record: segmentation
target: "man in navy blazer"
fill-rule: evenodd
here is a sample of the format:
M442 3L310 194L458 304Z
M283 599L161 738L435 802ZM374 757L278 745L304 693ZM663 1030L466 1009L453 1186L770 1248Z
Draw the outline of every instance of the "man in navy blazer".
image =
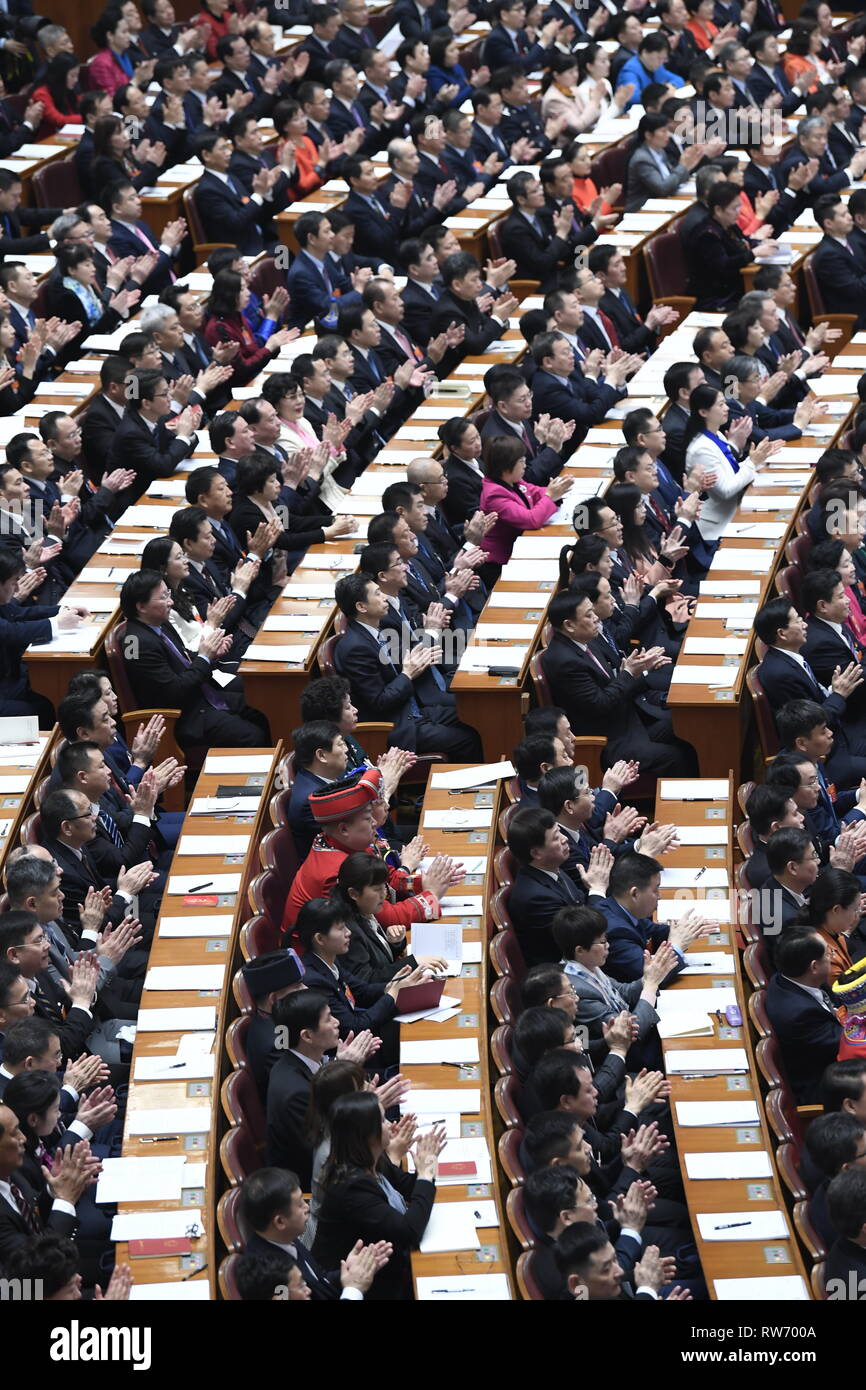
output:
M343 175L351 190L345 204L345 211L355 224L355 246L361 254L385 256L390 264L398 264L398 246L405 233L407 210L411 189L407 184L392 188L388 196L377 194L378 184L375 165L367 158L353 156L343 161Z
M774 107L782 117L790 117L802 104L804 94L811 81L807 74L801 74L793 85L788 82L780 62L779 44L775 34L762 27L761 31L751 34L746 45L755 61L746 81L747 88L757 108Z
M206 240L235 243L241 255L257 255L263 248L264 243L262 227L274 213L273 190L281 171L261 169L252 177L250 193L230 175L229 168L232 156L232 142L216 130L206 130L195 138L196 151L205 169L194 191L196 208L202 223Z
M288 1253L294 1257L310 1290L312 1301L334 1301L341 1297L340 1271L324 1271L301 1239L309 1217L309 1205L304 1197L297 1176L290 1170L275 1168L259 1168L248 1177L242 1186L239 1213L244 1227L250 1234L244 1247L244 1254L266 1256Z
M570 852L568 841L552 813L537 806L520 808L510 821L507 834L508 847L520 867L509 890L508 912L515 929L527 966L557 961L560 954L552 933L553 921L561 908L588 903L600 908L602 895L606 891L611 855L604 849L592 857L588 869L580 874L585 888L578 888L564 870Z
M826 687L830 687L837 669L844 672L853 661L863 669L863 651L847 621L850 609L850 602L839 574L834 570L813 570L806 575L802 585L801 600L804 611L809 615L806 621L806 640L801 653L818 680ZM866 716L866 684L859 683L848 695L848 716L861 723Z
M321 790L323 785L340 779L345 775L347 763L347 746L337 725L327 720L314 720L306 723L293 732L294 778L291 789L288 813L289 823L300 859L305 858L320 828L313 816L307 800L311 792Z
M287 326L302 328L313 319L332 329L336 323L337 307L359 302L360 293L346 284L330 255L334 242L334 234L327 216L315 212L303 213L293 227L300 250L288 272L287 284L290 300ZM359 283L366 277L359 275Z
M551 47L563 22L559 19L548 20L540 32L541 43L530 38L524 27L526 18L526 8L522 0L501 0L493 7L498 17L498 22L493 25L483 44L482 55L484 64L494 73L504 68L519 67L523 73L529 74L544 66L551 52Z
M850 235L854 226L853 219L846 203L840 198L826 198L815 205L815 220L825 235L813 253L812 264L827 312L854 312L858 315L856 327L862 330L866 325L866 256L858 244Z
M775 1037L781 1051L785 1072L797 1104L819 1103L821 1078L827 1066L836 1059L842 1032L833 996L830 990L831 968L827 945L822 935L811 927L791 927L779 941L776 950L777 973L772 977L766 991L765 1008Z
M157 264L141 285L142 300L153 293L157 295L177 278L173 270L173 260L186 234L186 223L181 219L168 224L158 238L143 219L141 198L131 182L118 182L110 186L107 195L111 225L111 234L108 244L110 250L119 258L157 253Z
M604 378L596 381L586 377L575 367L572 349L564 335L557 332L544 332L535 338L532 345L532 355L537 366L532 385L535 418L546 413L555 419L574 420L578 428L572 442L579 443L587 429L605 419L608 413L626 394L625 378L634 370L634 360L627 355L622 356L607 369Z
M705 922L693 913L672 925L652 921L652 914L657 910L662 865L648 855L628 852L617 857L612 866L607 895L598 906L608 924L609 953L604 968L606 973L618 981L627 982L641 978L644 968L644 951L653 950L663 941L668 941L680 961L663 983L669 982L685 967L684 954L689 944L706 932Z
M391 645L380 642L379 629L389 603L376 582L358 573L339 580L334 591L337 602L350 625L337 644L334 657L337 671L350 681L353 699L363 720L394 720L388 743L420 753L439 752L451 761L475 761L482 755L478 734L457 719L454 697L440 688L431 671L440 649L419 645L407 653L396 652L391 656Z

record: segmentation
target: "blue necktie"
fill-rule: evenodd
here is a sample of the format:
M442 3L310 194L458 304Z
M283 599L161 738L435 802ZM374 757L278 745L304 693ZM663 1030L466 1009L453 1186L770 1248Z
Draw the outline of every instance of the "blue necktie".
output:
M114 845L119 848L122 848L123 842L116 823L109 813L100 807L98 818L99 822L107 832Z
M380 649L380 660L385 664L389 665L396 676L399 672L390 657L389 646L389 637L387 633L379 633L377 639ZM410 698L408 706L410 714L417 719L422 718L422 712L414 693Z
M372 351L368 355L366 360L371 372L377 383L381 383L383 379L382 373L375 360Z

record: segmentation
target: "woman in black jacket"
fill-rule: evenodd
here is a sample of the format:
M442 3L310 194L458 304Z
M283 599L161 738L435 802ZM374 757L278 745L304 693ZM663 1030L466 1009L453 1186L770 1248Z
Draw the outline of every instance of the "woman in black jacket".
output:
M394 1251L387 1265L376 1276L367 1297L371 1300L411 1299L411 1250L418 1247L429 1220L435 1196L435 1180L439 1156L446 1143L444 1128L433 1128L419 1138L414 1149L416 1172L410 1175L385 1158L386 1133L379 1101L373 1093L364 1092L347 1095L334 1102L330 1119L331 1152L322 1176L322 1202L313 1253L326 1267L337 1267L358 1240L391 1242Z
M248 548L247 536L253 536L261 522L278 522L281 529L274 543L275 550L291 553L290 568L294 568L310 546L319 544L346 531L345 518L338 518L327 526L312 527L309 518L292 514L285 505L278 506L282 487L278 464L273 455L261 452L239 460L234 491L235 502L228 520L243 550ZM259 577L266 583L274 582L267 572L273 569L273 561L263 561Z
M76 355L82 342L92 334L110 333L122 323L128 311L138 301L140 290L123 290L110 294L107 305L101 294L92 250L87 246L75 244L61 244L56 251L58 275L49 280L46 295L46 312L67 322L80 324L80 329L61 354L64 363Z
M141 141L135 149L131 149L131 139L121 115L113 114L97 119L93 129L93 158L90 169L90 184L97 195L114 183L130 181L138 192L155 184L165 159L165 147L158 142Z
M713 311L732 308L743 295L742 268L754 261L754 253L751 244L736 224L741 209L740 188L724 179L712 187L707 195L708 217L688 241L686 251L689 268L689 293L696 296L696 309Z
M365 852L349 854L342 862L331 898L345 908L345 921L352 934L348 952L342 959L343 966L354 976L365 981L386 983L407 964L413 967L420 962L405 954L407 941L405 926L383 927L375 917L387 897L388 867L384 860Z

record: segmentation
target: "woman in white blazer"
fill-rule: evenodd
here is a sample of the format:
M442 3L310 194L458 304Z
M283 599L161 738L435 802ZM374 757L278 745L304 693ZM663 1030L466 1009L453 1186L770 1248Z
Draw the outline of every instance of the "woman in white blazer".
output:
M685 470L687 475L700 468L715 474L715 481L709 489L696 524L704 541L718 542L736 512L743 494L769 456L777 451L783 442L766 439L749 450L747 457L740 457L746 447L753 423L747 415L737 420L723 433L729 414L728 404L723 392L707 384L701 384L692 391L690 398L690 416L685 432Z

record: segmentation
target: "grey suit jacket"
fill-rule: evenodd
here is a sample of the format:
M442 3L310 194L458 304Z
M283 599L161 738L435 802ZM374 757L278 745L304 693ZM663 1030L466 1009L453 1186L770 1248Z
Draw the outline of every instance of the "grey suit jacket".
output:
M563 967L578 997L578 1005L575 1023L587 1028L592 1039L602 1037L602 1024L608 1021L614 1014L611 1004L600 985L595 984L585 972L571 972L564 963ZM659 1015L647 1001L640 998L643 987L642 979L626 982L610 980L611 985L637 1020L639 1029L637 1042L641 1040L658 1024Z
M647 146L642 145L635 152L628 163L627 182L627 197L624 211L629 212L638 210L649 197L669 197L685 182L691 178L691 171L681 164L677 164L667 177L663 176L654 156Z

